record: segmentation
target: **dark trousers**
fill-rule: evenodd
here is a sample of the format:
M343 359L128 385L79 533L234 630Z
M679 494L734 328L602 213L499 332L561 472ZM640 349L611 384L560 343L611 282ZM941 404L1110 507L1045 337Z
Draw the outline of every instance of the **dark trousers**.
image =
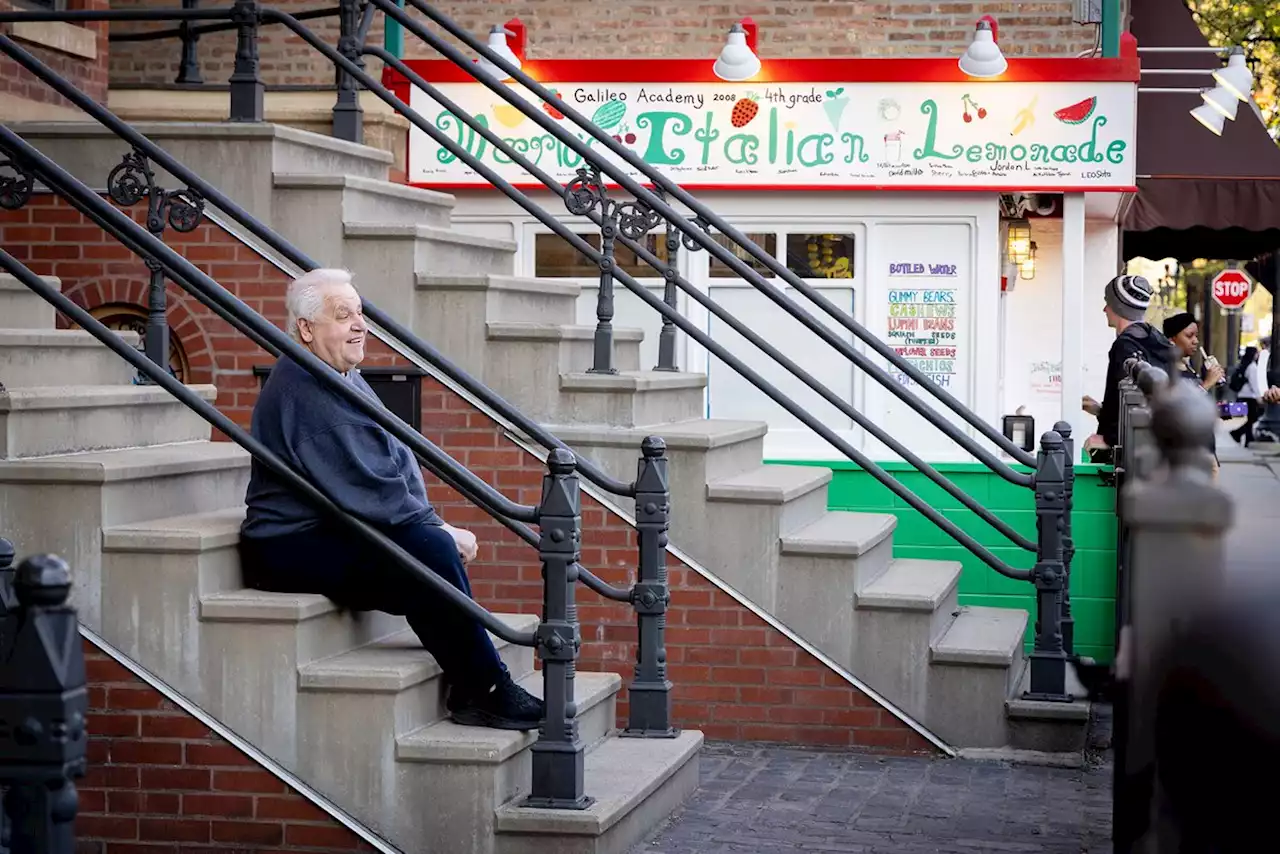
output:
M380 557L371 543L335 522L296 534L267 538L241 538L240 549L245 585L256 589L284 593L313 593L326 596L340 607L354 611L377 611L404 616L426 650L437 660L450 684L463 691L485 691L496 683L503 665L485 629L399 567ZM383 530L390 539L431 570L470 597L472 593L466 571L452 537L439 526L416 524Z
M1240 398L1247 405L1247 414L1245 424L1232 431L1231 436L1238 441L1243 437L1246 445L1251 444L1254 440L1253 427L1264 412L1264 408L1259 400L1252 398Z

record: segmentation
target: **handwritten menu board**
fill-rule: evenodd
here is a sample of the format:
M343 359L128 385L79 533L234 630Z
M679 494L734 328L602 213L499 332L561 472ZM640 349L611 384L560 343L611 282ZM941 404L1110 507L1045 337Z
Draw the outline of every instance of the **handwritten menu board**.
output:
M941 387L950 388L955 381L957 370L957 329L956 318L958 295L955 287L932 288L891 288L888 293L887 335L896 352ZM914 382L904 374L896 373L898 383L909 386ZM931 275L922 271L914 275Z

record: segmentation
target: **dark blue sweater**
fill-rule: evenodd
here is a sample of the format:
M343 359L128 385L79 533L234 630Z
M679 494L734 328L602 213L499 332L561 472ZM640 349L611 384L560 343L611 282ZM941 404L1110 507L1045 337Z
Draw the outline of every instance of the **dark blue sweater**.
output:
M341 507L364 521L383 528L413 523L444 524L428 500L421 470L411 449L334 391L329 389L294 361L284 356L273 368L254 408L251 434ZM246 496L247 514L241 534L255 539L301 533L322 523L323 513L278 480L255 459ZM355 369L347 377L353 387L381 405L380 400Z

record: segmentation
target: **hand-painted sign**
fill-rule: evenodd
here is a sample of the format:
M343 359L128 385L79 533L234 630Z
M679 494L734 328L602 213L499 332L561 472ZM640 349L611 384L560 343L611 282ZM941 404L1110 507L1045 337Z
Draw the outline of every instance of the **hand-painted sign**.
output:
M516 84L510 88L580 142L599 150L601 145L562 116L566 103L594 121L618 142L681 184L739 189L805 187L977 189L990 188L1103 190L1129 188L1134 184L1135 85L1121 82L1011 83L986 84L939 83L777 84L681 83L553 84L559 101L546 105ZM570 181L581 164L581 155L487 88L477 84L440 83L439 91L560 184ZM454 144L517 186L538 183L525 169L417 88L412 89L410 105ZM416 126L410 132L409 180L426 185L483 185L489 182Z

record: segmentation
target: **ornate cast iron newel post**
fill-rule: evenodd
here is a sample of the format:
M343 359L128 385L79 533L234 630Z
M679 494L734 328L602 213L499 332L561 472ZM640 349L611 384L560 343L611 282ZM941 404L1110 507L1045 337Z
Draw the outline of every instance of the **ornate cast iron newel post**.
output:
M360 88L356 79L339 66L337 70L337 100L332 112L333 137L354 142L363 142L363 112L359 97ZM340 37L337 50L348 60L363 69L365 65L359 41L361 6L360 0L339 0Z
M230 79L230 120L237 122L262 122L264 117L264 84L260 76L259 40L260 11L257 0L234 0L231 19L237 26L237 41L233 73Z
M0 785L5 785L4 807L10 832L10 854L72 854L75 847L73 823L77 812L77 794L72 779L84 775L87 750L85 719L87 711L86 675L75 610L66 604L71 582L67 564L53 555L39 555L22 562L14 582L17 606L0 617L0 742Z
M639 548L639 576L632 592L632 603L637 615L638 630L637 661L634 678L629 687L629 720L625 735L644 737L675 737L678 733L671 725L671 682L667 679L665 637L666 613L670 600L665 555L670 515L670 496L665 443L660 437L648 437L643 441L636 482L636 514Z
M677 309L677 283L681 234L672 222L667 222L665 233L665 244L667 251L666 263L668 268L664 273L664 292L663 301L673 311ZM663 315L659 341L658 363L654 370L676 372L676 355L675 351L676 331L674 320Z
M1028 699L1069 702L1071 698L1066 693L1066 654L1063 647L1060 606L1065 579L1061 534L1062 518L1065 508L1065 450L1062 437L1053 430L1042 436L1035 485L1038 537L1037 560L1031 574L1037 595L1037 615L1036 632L1030 666L1031 681Z
M1075 549L1072 534L1072 514L1073 510L1075 445L1072 436L1071 424L1062 420L1054 425L1054 430L1062 437L1065 453L1065 473L1064 506L1062 533L1062 544L1064 575L1062 598L1062 630L1064 650L1069 658L1075 657L1074 642L1074 618L1072 614L1070 596L1070 586L1073 560Z
M197 52L198 43L200 36L193 22L184 20L179 24L181 43L181 55L179 68L175 83L180 84L200 84L204 82L201 74ZM182 0L182 9L194 9L198 7L199 0Z
M182 233L192 232L199 225L203 214L204 200L200 193L192 188L167 192L157 186L154 173L144 154L136 149L123 157L123 161L112 170L108 178L108 196L118 205L129 207L146 198L148 202L146 225L149 232L158 238L162 237L167 225ZM144 348L148 359L167 370L169 366L169 336L164 274L159 262L147 256L145 263L149 271L148 310ZM150 381L140 377L137 382L145 384Z
M584 795L584 745L580 739L574 690L575 664L581 643L575 599L581 544L580 485L575 469L576 460L570 451L554 448L548 458L548 473L544 478L539 514L540 539L539 550L544 575L544 614L536 635L542 664L546 710L538 741L532 747L532 787L524 806L559 809L586 809L594 800Z

